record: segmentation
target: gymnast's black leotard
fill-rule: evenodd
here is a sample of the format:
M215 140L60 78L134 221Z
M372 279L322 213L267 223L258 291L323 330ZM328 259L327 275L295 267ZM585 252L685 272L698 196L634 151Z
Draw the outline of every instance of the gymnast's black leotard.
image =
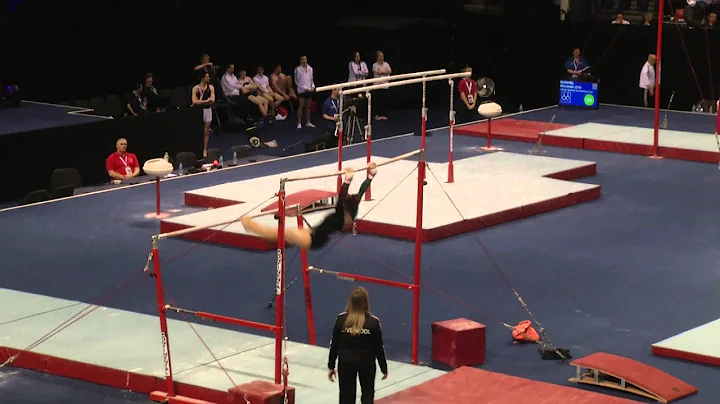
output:
M349 187L349 183L343 183L334 212L327 216L320 225L311 230L311 250L323 248L328 242L331 234L337 232L342 231L345 225L345 214L349 214L353 220L356 218L362 197L370 185L372 178L368 177L363 183L358 193L354 195L348 194Z

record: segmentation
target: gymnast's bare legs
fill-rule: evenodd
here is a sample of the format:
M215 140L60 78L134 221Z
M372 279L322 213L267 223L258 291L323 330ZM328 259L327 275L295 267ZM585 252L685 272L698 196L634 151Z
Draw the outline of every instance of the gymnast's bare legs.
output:
M331 234L351 227L356 217L362 196L369 186L377 171L376 163L370 163L370 172L357 194L349 194L348 190L353 178L353 170L349 168L345 170L344 179L334 212L326 217L321 224L314 229L302 228L285 228L285 242L289 245L294 245L306 250L313 250L323 248L328 242ZM240 220L246 230L259 236L268 241L277 241L278 231L277 227L265 226L249 217L244 217Z

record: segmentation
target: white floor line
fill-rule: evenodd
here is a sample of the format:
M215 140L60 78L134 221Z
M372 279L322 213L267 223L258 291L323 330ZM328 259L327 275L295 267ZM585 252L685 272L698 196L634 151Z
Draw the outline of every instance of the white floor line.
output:
M86 108L57 104L43 102L26 100L21 101L24 103L29 103L34 104L51 106L68 109L81 110L87 110Z
M68 115L81 116L85 116L104 119L113 119L115 118L105 116L101 116L87 113L88 112L94 112L94 109L85 109L78 111L74 111L68 112Z
M600 103L601 106L608 106L622 108L638 109L643 110L654 111L654 108L649 108L629 105L611 104ZM691 111L671 110L665 109L661 109L658 111L664 112L668 112L686 114L704 116L715 116L713 113L713 115Z
M24 208L65 201L71 199L93 196L110 192L121 191L136 187L154 185L155 183L150 180L147 182L129 185L118 188L113 188L102 190L36 203L16 206L0 209L0 214ZM337 147L333 148L271 159L242 165L235 167L230 167L224 168L222 172L234 169L239 169L245 167L281 161L289 159L337 151ZM222 171L211 171L207 172L195 174L191 176L180 176L163 179L161 183L168 181L180 180L188 178L195 178L201 175L209 175L221 172ZM496 118L496 120L527 113L557 107L553 104L552 106L544 107L510 114ZM414 132L373 140L373 143L414 136ZM366 147L366 143L358 143L344 146L343 149L360 146ZM427 132L433 132L450 128L448 126L444 126L427 130ZM55 105L53 104L31 101L23 101L45 105ZM485 121L479 120L470 122L462 125L468 125ZM62 107L67 106L56 105Z

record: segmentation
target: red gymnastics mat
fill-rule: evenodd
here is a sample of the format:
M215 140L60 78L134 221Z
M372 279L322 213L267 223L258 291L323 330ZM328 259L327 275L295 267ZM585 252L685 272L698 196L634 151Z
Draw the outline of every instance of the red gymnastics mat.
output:
M468 367L461 367L452 372L424 383L375 401L378 404L402 404L447 403L500 404L510 403L557 404L628 404L637 402L625 399L575 388L536 381Z
M491 121L491 135L494 139L529 142L531 143L537 141L540 133L566 128L573 125L560 124L534 121L504 118ZM488 122L484 122L463 126L459 126L454 129L454 134L479 137L486 137L488 130Z

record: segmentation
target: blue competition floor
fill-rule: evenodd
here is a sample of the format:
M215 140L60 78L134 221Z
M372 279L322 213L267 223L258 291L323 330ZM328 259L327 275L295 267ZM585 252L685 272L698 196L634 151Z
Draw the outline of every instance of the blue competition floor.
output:
M577 358L600 350L632 358L657 367L696 386L700 392L682 403L713 403L720 392L717 369L650 356L650 344L720 317L717 287L720 276L718 265L720 174L715 165L671 160L653 160L637 156L545 147L547 156L596 161L598 175L584 181L604 186L602 199L478 232L490 252L558 346L569 348ZM146 185L0 213L0 249L4 270L0 271L0 287L90 302L106 294L122 280L142 270L158 223L146 221L142 215L154 210L154 186ZM472 234L423 245L423 292L421 306L421 362L430 360L430 323L463 316L488 324L488 361L484 369L565 385L574 371L570 366L541 361L534 346L512 346L509 333L494 321L515 322L528 318L476 243ZM271 253L254 253L169 239L160 245L167 290L180 306L271 323L275 312L264 310L273 293L275 256ZM322 266L393 280L403 280L412 270L412 243L364 236L347 236L321 259ZM183 209L183 191L337 161L335 150L163 182L163 209ZM369 285L373 310L383 321L389 358L409 362L411 297L398 290ZM74 382L59 382L29 372L3 369L0 375L0 395L14 403L34 402L28 384L60 397L72 390L75 403L95 402L110 390ZM332 278L313 277L314 303L319 345L328 345L333 318L342 308L351 285ZM154 285L148 281L106 305L148 314L156 314ZM302 287L294 285L288 292L288 337L295 341L307 341ZM388 158L418 148L419 137L407 136L375 142L374 154ZM447 160L447 130L440 130L427 140L428 159L439 162ZM455 136L455 159L473 156L485 140ZM533 145L499 141L494 143L510 152L526 153ZM116 393L104 402L147 402L145 397ZM345 159L363 157L364 146L345 149ZM288 265L289 281L300 274L298 260ZM464 306L453 303L430 288L468 303ZM548 111L538 111L521 117L539 120Z
M527 112L513 117L513 119L527 120L543 122L550 122L554 114L557 115L554 123L572 125L578 125L588 123L597 123L646 128L654 128L654 110L642 108L602 104L598 110L591 110L575 108L559 108L555 107ZM681 131L703 133L715 133L717 116L713 114L705 114L677 111L669 111L667 115L667 129ZM666 115L666 111L660 111L659 124L662 125Z
M0 109L0 135L37 130L55 127L82 124L104 119L103 118L73 114L67 114L69 112L82 110L74 107L47 104L31 102L22 102L21 107L15 108Z

